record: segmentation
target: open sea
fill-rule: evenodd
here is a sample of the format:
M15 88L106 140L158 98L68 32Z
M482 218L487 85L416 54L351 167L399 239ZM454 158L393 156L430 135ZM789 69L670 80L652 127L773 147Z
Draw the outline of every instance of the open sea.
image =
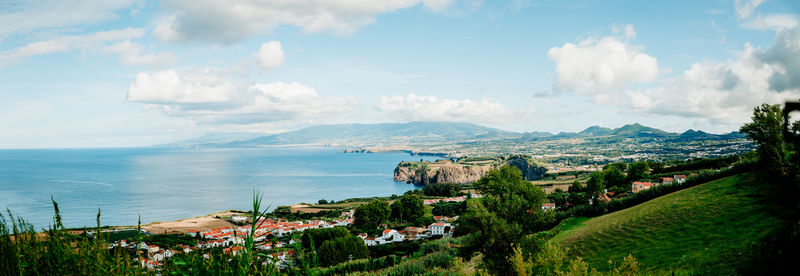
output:
M251 210L253 189L263 192L265 203L273 207L303 202L316 203L319 199L336 200L359 197L398 195L415 188L412 184L393 181L393 169L399 161L418 160L422 157L399 153L366 154L362 153L337 153L341 148L321 147L311 148L294 147L288 148L186 149L162 148L83 149L0 150L0 207L8 220L5 209L33 224L38 230L52 224L53 210L51 195L58 203L65 227L95 226L98 206L102 211L101 225L135 225L140 214L143 223L189 218L229 209ZM428 161L436 157L423 157Z

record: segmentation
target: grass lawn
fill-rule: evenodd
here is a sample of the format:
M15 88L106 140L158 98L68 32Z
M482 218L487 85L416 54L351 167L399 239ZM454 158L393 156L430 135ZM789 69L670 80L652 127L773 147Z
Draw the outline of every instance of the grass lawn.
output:
M673 269L681 271L704 271L716 274L731 274L746 261L751 246L779 224L780 220L774 215L775 207L758 188L760 184L753 174L743 174L729 177L663 196L637 206L598 217L578 219L565 226L563 231L551 239L569 250L569 255L583 257L591 266L605 272L610 269L609 259L617 265L627 254L632 254L639 262L640 268L667 273Z

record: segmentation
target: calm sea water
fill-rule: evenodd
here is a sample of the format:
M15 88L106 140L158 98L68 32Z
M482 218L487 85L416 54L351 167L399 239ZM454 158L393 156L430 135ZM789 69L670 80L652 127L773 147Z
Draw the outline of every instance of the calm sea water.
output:
M0 207L8 209L32 223L38 230L52 223L53 211L50 196L58 202L65 227L94 226L98 206L102 210L101 225L135 225L140 213L143 223L193 217L227 209L250 210L253 188L263 192L265 203L275 206L304 202L315 202L320 199L337 200L357 197L386 196L414 189L413 185L393 181L392 172L398 162L406 160L420 160L418 156L396 153L375 154L339 153L337 148L259 148L237 149L181 149L137 148L129 149L4 150L0 150Z

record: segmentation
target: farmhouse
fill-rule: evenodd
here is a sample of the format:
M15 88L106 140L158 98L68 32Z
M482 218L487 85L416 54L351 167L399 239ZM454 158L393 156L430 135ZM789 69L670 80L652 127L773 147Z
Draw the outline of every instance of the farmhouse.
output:
M654 185L653 183L649 182L638 182L638 181L632 183L632 192L636 193L640 191L652 188Z

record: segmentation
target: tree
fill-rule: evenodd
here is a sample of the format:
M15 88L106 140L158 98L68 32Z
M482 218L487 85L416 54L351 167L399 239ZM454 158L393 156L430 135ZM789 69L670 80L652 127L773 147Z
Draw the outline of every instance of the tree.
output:
M630 165L628 175L628 182L636 181L647 178L649 175L650 167L646 161L638 161L640 162L635 162Z
M369 250L361 239L355 236L351 235L346 237L341 237L326 241L320 246L317 252L321 266L328 266L336 264L341 262L363 258L366 258L369 254Z
M341 227L337 227L333 228L311 229L303 231L303 235L301 237L301 246L307 250L313 250L312 245L318 246L322 244L326 241L331 240L337 238L351 236L350 232L346 229Z
M581 185L580 181L576 180L571 184L571 185L568 190L569 193L577 193L582 192L584 188L583 185Z
M417 218L413 221L413 225L420 227L426 227L431 224L435 222L434 218L431 216L423 216Z
M782 118L782 107L778 104L773 105L763 104L754 108L752 122L747 123L740 128L740 132L746 133L749 138L758 144L757 152L759 156L759 163L762 168L778 175L786 175L786 149L783 136L784 122Z
M617 163L612 163L606 164L603 168L604 172L605 171L613 167L616 167L618 170L623 171L627 170L628 169L628 165L626 163L622 162L615 162Z
M324 199L320 199L318 202L319 206L320 205L328 204L328 201Z
M432 183L424 186L422 190L425 195L430 196L445 196L449 197L452 196L456 196L459 192L461 188L460 184L446 183Z
M450 216L450 217L462 214L466 208L466 202L440 202L433 205L432 214L436 216Z
M524 234L543 230L555 220L550 212L542 212L541 206L546 196L542 189L523 179L521 171L514 167L504 166L498 169L492 169L472 185L484 195L483 198L467 200L467 212L458 219L456 230L457 234L468 234L464 239L460 253L463 258L469 258L476 253L481 252L484 257L483 266L493 274L510 274L509 256L513 254L513 244L517 243Z
M391 206L391 210L392 218L398 221L402 222L413 221L418 218L425 214L423 202L417 195L406 193L400 199L395 201Z
M587 196L591 198L592 196L599 197L603 192L605 188L604 180L605 178L604 173L600 171L596 171L591 174L590 178L587 183L586 192L587 192ZM599 199L594 201L595 204L599 203Z
M619 166L609 166L604 169L603 174L604 172L604 178L605 186L608 187L628 186L627 180L625 175L619 168Z
M380 224L386 223L391 213L390 207L386 201L376 200L369 203L359 206L355 210L353 226L365 231L377 229Z

